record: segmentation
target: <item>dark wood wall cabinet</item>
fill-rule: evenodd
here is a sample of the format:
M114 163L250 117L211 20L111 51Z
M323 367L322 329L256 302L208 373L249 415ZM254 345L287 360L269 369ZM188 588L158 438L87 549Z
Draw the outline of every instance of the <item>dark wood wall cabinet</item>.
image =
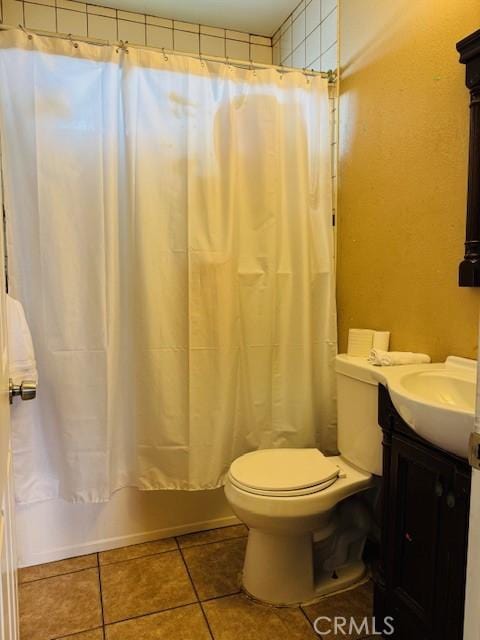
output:
M468 182L467 209L465 256L459 267L459 285L469 287L480 287L480 281L480 29L457 43L457 49L460 54L460 62L466 65L466 85L470 92L470 126L469 149Z
M383 473L382 532L380 563L374 577L375 586L374 613L378 622L389 616L393 618L394 634L386 636L398 640L461 640L463 635L463 619L465 590L471 469L467 461L440 450L417 436L402 419L394 407L386 388L379 385L379 423L383 431L384 469Z

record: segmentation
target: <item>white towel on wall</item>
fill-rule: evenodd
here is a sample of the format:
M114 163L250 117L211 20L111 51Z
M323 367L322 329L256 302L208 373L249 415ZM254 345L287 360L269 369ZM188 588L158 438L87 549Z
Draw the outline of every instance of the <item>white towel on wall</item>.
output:
M20 503L25 501L25 493L33 494L35 501L44 498L45 492L38 462L38 450L43 446L42 435L38 427L39 423L38 414L39 408L36 400L24 402L17 398L13 403L11 410L11 421L14 479L16 501ZM22 304L7 294L6 299L6 309L8 340L9 374L15 384L20 384L24 380L38 380L37 368L31 333L27 322Z
M26 319L23 307L20 302L8 295L6 295L6 301L8 340L8 346L9 366L10 376L15 383L20 383L23 379L28 379L37 381L38 376L32 338Z
M368 358L368 360L371 364L379 366L386 366L429 363L431 359L427 354L408 352L390 352L378 349L372 349Z

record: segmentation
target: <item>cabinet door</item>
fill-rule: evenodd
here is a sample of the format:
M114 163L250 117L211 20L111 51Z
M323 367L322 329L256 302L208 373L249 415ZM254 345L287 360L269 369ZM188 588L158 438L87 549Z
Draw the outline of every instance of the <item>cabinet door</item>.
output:
M444 637L442 616L447 602L445 590L437 588L448 576L442 561L445 550L441 533L445 523L445 493L454 481L452 467L442 456L399 436L392 437L390 490L389 545L387 556L386 578L392 615L398 618L398 631L395 635L399 640L404 637L413 640L428 638L439 640Z
M443 623L444 637L450 640L462 640L463 636L467 558L469 520L471 470L456 470L453 485L449 487L445 499L446 519L446 526L442 532L442 565L446 568L445 580L441 588L445 593L446 605Z

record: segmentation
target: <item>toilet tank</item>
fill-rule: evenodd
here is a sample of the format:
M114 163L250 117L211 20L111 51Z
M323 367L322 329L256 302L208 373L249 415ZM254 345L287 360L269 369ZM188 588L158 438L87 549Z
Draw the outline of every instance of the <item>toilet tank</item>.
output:
M342 456L359 468L376 475L382 475L382 431L378 424L378 384L372 374L375 367L367 362L366 358L354 357L343 354L337 356L335 364L337 391L338 437L338 448Z

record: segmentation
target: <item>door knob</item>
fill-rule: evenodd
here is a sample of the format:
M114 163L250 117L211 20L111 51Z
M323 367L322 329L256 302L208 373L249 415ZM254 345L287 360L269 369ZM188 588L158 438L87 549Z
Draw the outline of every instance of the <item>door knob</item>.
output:
M26 380L22 381L20 385L13 384L12 378L9 381L9 396L10 404L12 404L14 396L20 396L23 401L34 399L36 396L37 382L30 380Z
M447 495L446 501L448 508L452 509L455 507L456 503L455 495L451 492L450 491Z
M437 497L442 497L443 495L443 491L444 491L442 482L439 480L437 480L435 486L435 493Z

